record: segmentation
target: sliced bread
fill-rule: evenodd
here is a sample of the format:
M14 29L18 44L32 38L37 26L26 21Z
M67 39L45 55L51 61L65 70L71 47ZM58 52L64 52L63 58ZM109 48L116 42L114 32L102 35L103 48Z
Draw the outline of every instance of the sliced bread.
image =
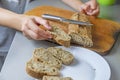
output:
M45 75L55 75L53 76L59 75L59 69L55 68L57 67L52 67L46 64L39 62L36 61L36 62L31 59L31 60L27 62L26 67L26 72L31 76L38 79L43 77Z
M53 26L52 25L52 30L50 31L53 36L53 38L57 43L66 47L69 47L70 46L70 42L71 38L68 34L59 27Z
M69 77L64 77L52 76L43 76L42 80L73 80Z
M74 57L71 53L67 51L62 49L62 48L51 47L50 46L47 50L52 53L52 55L56 57L57 59L61 60L63 64L68 65L71 63L72 63L72 62L74 58Z
M62 65L63 62L63 64L67 64L67 65L71 63L72 62L74 58L72 54L70 52L66 51L61 48L51 47L47 48L36 48L33 53L33 56L31 60L27 62L26 66L26 70L29 75L33 77L38 79L41 78L46 75L49 76L58 76L59 74L60 69Z
M62 61L61 61L52 55L53 53L44 48L36 48L33 53L33 57L35 58L32 58L36 61L43 62L41 63L48 64L49 65L57 68L60 69L62 65Z
M92 47L93 45L92 36L92 32L91 34L92 30L92 26L86 26L74 24L69 24L68 31L69 29L68 33L71 37L71 42L74 43L79 44L85 47ZM71 19L74 20L86 22L90 22L89 21L86 15L82 13L76 13L72 15Z

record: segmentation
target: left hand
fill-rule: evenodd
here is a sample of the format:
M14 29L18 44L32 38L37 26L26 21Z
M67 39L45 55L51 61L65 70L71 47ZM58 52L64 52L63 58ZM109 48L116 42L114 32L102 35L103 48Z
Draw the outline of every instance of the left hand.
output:
M52 29L51 28L51 27L48 22L48 21L41 18L41 17L33 16L21 15L17 17L22 20L19 21L20 26L17 24L15 25L20 27L20 31L22 31L24 35L25 36L29 39L40 40L45 40L53 37L52 36L48 31L45 31L48 30ZM43 29L39 27L39 25L43 25L45 29L47 29L45 30Z
M99 9L100 11L99 4L94 0L90 0L92 1L89 1L85 3L80 6L80 11L86 14L86 15L97 16L99 15Z

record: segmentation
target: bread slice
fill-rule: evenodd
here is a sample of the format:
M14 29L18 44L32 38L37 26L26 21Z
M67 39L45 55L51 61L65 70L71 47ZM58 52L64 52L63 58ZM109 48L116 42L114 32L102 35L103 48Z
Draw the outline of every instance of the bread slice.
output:
M66 51L61 48L51 47L47 48L36 48L33 53L33 56L31 60L27 62L26 66L26 70L29 75L33 77L38 79L41 78L46 75L49 76L58 76L59 74L60 69L62 65L62 63L65 64L69 64L73 61L74 57L73 56L70 52Z
M43 76L42 80L73 80L69 77L64 77L52 76Z
M62 48L51 47L50 46L47 50L52 53L52 55L56 57L57 59L61 60L63 64L67 65L71 63L72 63L72 62L74 58L74 57L71 53L67 51L62 49Z
M62 65L62 61L61 61L52 55L53 53L49 51L46 50L48 49L42 48L36 48L33 53L33 59L36 61L43 62L41 63L48 64L50 66L56 67L56 68L60 69Z
M87 47L92 47L93 45L92 36L92 32L91 34L92 30L92 26L86 26L74 24L69 24L68 30L70 31L68 33L71 37L71 42L82 45L82 46ZM82 13L76 13L72 15L71 19L74 20L86 22L90 22L89 21L86 15Z
M44 75L55 75L53 76L59 75L59 69L55 68L57 67L52 67L46 64L39 62L36 61L36 62L31 59L31 60L27 62L26 67L26 72L31 76L38 79L42 78Z
M68 34L59 27L53 26L52 25L52 30L50 31L53 36L53 38L57 43L66 47L69 47L70 46L70 42L71 38Z

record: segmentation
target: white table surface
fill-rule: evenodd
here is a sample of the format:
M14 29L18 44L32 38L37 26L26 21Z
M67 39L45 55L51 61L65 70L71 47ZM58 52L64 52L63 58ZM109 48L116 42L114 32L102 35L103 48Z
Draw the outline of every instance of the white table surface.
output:
M25 69L25 65L27 61L31 58L32 54L31 52L35 49L33 48L42 47L57 46L57 44L52 43L45 41L39 41L29 40L23 36L20 32L17 32L14 39L8 54L7 56L1 72L3 79L4 80L33 80L33 78L32 78L26 74ZM118 36L118 38L114 46L108 55L104 56L103 56L107 61L110 65L111 71L112 72L111 76L111 80L120 80L120 69L119 71L120 67L120 36ZM120 15L120 6L118 5L114 6L108 7L101 7L101 15L99 16L103 17L118 21L119 22L120 22L120 18L119 13ZM29 4L27 8L26 7L26 11L37 6L42 5L50 5L66 9L72 10L72 9L61 2L59 1L61 0L37 0Z

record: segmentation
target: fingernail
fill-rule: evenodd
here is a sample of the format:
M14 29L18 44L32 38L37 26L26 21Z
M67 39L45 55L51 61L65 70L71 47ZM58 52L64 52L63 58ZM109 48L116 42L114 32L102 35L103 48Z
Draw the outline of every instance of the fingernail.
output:
M51 29L51 25L50 27L47 23L46 27L49 29Z
M49 38L51 39L52 37L50 34Z

